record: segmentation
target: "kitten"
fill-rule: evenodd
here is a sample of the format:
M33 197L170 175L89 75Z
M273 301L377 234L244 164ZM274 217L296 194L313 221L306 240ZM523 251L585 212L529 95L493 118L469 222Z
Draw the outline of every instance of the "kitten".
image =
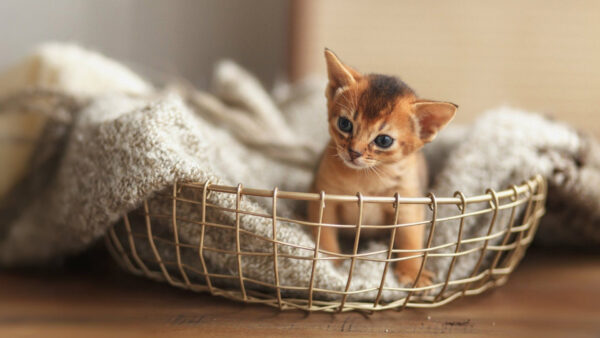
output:
M440 129L450 122L455 115L457 106L451 103L418 99L414 91L396 77L376 74L363 75L341 62L334 53L326 48L325 53L329 81L326 90L329 130L331 139L321 159L312 188L314 192L353 195L358 192L371 196L392 196L397 192L404 197L421 197L427 185L427 167L420 149L425 144L433 140ZM328 202L323 212L323 224L356 224L358 217L358 206L354 203L340 203ZM395 211L392 205L364 203L362 225L384 225L393 223ZM398 228L394 240L394 248L418 250L423 247L424 225ZM414 283L422 262L421 257L396 262L394 270L399 281L405 284ZM424 221L425 205L404 204L399 207L398 224ZM340 253L337 228L321 227L320 248L333 253ZM391 236L391 230L362 229L360 238L371 237L376 235ZM308 215L311 221L318 222L320 207L319 202L309 203ZM418 282L419 286L431 284L432 273L424 270ZM340 234L355 235L354 230L339 230ZM398 255L409 256L417 254L413 252ZM313 227L315 237L317 228Z

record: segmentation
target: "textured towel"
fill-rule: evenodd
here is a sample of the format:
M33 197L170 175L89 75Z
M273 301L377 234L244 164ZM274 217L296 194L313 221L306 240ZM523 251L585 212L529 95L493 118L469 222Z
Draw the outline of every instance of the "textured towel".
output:
M0 111L16 111L43 97L53 97L41 104L50 118L38 143L28 176L6 196L0 208L0 265L40 264L82 251L101 236L126 213L136 209L147 199L152 213L169 214L173 205L155 195L170 191L172 184L179 181L197 181L271 189L276 186L287 191L307 191L320 150L327 139L322 81L308 81L298 85L280 87L271 98L253 77L232 63L223 63L216 70L213 94L176 86L166 90L133 93L118 89L85 96L60 86L51 87L54 91L23 92L0 102ZM569 127L533 114L502 108L485 114L471 126L449 128L425 149L434 173L432 191L438 196L451 196L458 188L467 195L479 195L487 188L502 189L539 173L549 178L551 202L561 207L550 210L539 232L540 241L547 243L592 244L600 243L599 214L600 163L595 141L579 135ZM251 234L272 237L271 220L242 214L240 222L242 250L256 252L272 252L272 245ZM278 247L281 255L312 256L313 240L307 232L296 225L280 222L277 235L278 240L297 245ZM349 261L337 269L328 260L317 263L314 287L343 292L347 280ZM308 286L312 261L279 257L279 275L281 285ZM383 263L357 261L350 290L379 287ZM245 277L268 283L274 283L272 257L258 256L242 257L242 270ZM210 272L237 275L237 256L206 251L205 258ZM235 236L231 230L211 229L205 233L204 245L235 251ZM200 235L199 226L192 222L179 221L180 241L197 245ZM240 208L265 215L271 212L270 201L243 197ZM435 232L434 243L455 242L457 228L449 222ZM235 213L209 208L206 216L208 221L229 224L235 224ZM458 260L453 277L463 277L472 270L478 255L467 255ZM465 226L465 237L479 235L487 222L485 217L472 217ZM235 208L235 197L229 194L210 193L208 202L227 208ZM180 203L177 217L200 220L199 208ZM166 219L151 224L157 236L171 237L171 221ZM282 202L277 214L298 215L304 207L300 203ZM429 267L441 280L447 270L447 259L431 260ZM182 259L186 264L200 269L197 251L183 250ZM153 260L153 253L145 239L135 243L142 257ZM172 248L156 244L164 260L174 260ZM386 287L399 287L393 274L387 274ZM350 297L354 299L374 299L375 291ZM381 248L386 244L373 241L366 246L369 251ZM81 50L79 56L84 60L96 54ZM398 298L399 293L385 292L384 299ZM144 225L133 217L134 230ZM64 67L68 69L79 61L71 59ZM200 275L189 272L190 278L202 280ZM580 216L563 223L574 212ZM452 211L441 208L440 216Z

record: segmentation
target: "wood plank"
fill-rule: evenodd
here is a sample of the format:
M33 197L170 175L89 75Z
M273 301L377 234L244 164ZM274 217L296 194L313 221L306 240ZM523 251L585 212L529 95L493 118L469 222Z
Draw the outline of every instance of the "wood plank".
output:
M505 286L479 296L466 298L440 308L428 310L384 311L369 316L358 313L331 314L321 313L307 314L299 311L283 312L266 306L241 304L204 294L197 294L129 275L111 268L99 267L89 271L84 268L59 272L1 271L0 276L0 336L30 336L62 337L66 335L83 336L195 336L203 334L214 336L242 335L252 337L269 335L324 336L345 333L367 336L383 334L410 334L433 335L449 333L455 335L465 334L532 335L600 335L600 255L533 253L528 256Z

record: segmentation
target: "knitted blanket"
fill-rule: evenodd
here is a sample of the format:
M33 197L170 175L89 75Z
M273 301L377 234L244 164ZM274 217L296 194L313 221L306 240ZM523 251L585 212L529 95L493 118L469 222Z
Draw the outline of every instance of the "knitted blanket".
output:
M270 96L252 76L233 63L225 62L216 67L213 92L202 92L180 85L158 91L137 77L131 90L123 89L123 84L104 83L101 89L76 92L76 82L97 78L102 71L102 60L95 69L85 68L90 76L70 75L87 60L97 58L97 54L71 46L52 45L51 49L70 56L75 49L77 56L66 63L49 63L48 46L39 50L35 56L41 65L52 68L52 72L69 80L50 84L30 83L36 90L17 88L0 102L0 114L36 111L47 118L28 168L28 174L5 195L0 206L0 266L38 265L80 252L100 238L126 213L138 209L146 199L152 211L168 214L172 205L157 197L177 182L205 182L271 189L276 186L286 191L307 191L319 153L327 139L324 82L320 80L308 80L296 85L282 85ZM539 228L538 242L550 245L597 245L600 241L600 157L597 142L561 123L511 108L501 108L486 113L470 126L452 126L425 148L433 175L431 190L438 196L450 196L459 189L468 196L482 194L486 188L502 189L538 174L545 176L550 185L548 212ZM276 238L296 246L279 246L279 282L283 285L308 286L312 261L286 258L286 255L311 256L312 252L300 248L315 246L311 235L297 225L280 222ZM337 268L329 260L317 263L314 287L342 292L346 286L349 263ZM242 258L243 276L267 283L274 283L272 257L256 255ZM379 287L383 263L357 261L350 290ZM208 251L204 257L210 272L238 275L237 256ZM239 226L246 232L266 237L272 237L272 220L242 215ZM215 229L205 232L204 244L235 251L235 237L231 231ZM178 221L180 242L198 244L201 235L197 223ZM240 239L243 251L272 252L272 245L244 233ZM479 256L468 254L457 261L452 278L466 277ZM258 199L245 198L240 201L241 210L269 214L271 205ZM435 231L434 244L453 242L458 228L449 223ZM472 217L465 224L465 237L483 235L485 218ZM207 211L207 220L225 224L235 224L235 214L215 209ZM232 209L236 207L235 195L209 194L208 203ZM430 262L428 267L440 281L445 278L449 261L439 258ZM278 206L278 214L301 215L304 205L288 201ZM200 220L199 209L181 204L177 215ZM152 224L156 235L171 234L172 223L167 220ZM152 249L142 239L135 245L143 258L153 259ZM197 252L182 252L182 259L187 265L199 267ZM164 259L174 259L172 248L157 246ZM373 300L376 291L349 297L353 299ZM385 286L400 287L392 274L387 275ZM132 77L125 69L120 76L113 66L113 77ZM398 293L384 292L384 300L398 297ZM374 241L368 245L370 250L386 245ZM190 278L203 280L202 276L189 272ZM450 210L439 209L441 217ZM134 231L143 224L133 223Z

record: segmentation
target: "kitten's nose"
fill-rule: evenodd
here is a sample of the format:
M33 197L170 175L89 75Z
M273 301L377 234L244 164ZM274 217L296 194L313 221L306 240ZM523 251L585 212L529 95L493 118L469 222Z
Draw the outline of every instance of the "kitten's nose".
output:
M362 153L361 153L349 148L348 150L351 160L353 160L362 156Z

